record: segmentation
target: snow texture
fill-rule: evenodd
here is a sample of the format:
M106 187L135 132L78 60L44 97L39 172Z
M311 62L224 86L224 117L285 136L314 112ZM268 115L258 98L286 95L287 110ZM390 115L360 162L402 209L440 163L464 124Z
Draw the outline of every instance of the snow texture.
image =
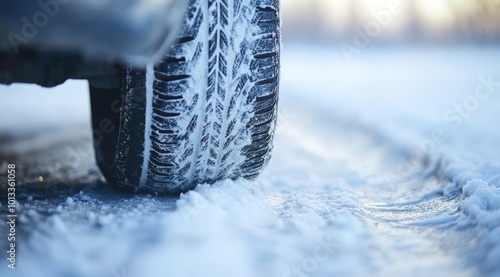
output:
M374 47L365 49L350 65L331 46L292 45L284 48L281 102L273 158L263 175L255 181L222 181L210 186L202 183L194 190L177 197L125 194L92 182L77 190L59 189L52 197L34 190L19 201L19 213L23 231L20 235L17 270L13 271L4 266L0 267L0 276L105 276L388 276L500 276L500 134L497 121L500 115L499 54L497 49L484 47L392 49ZM28 89L24 85L1 88L2 98L5 90ZM36 95L45 92L33 91L30 101L37 101ZM455 113L455 105L462 105L465 112ZM86 93L83 85L75 95ZM483 96L474 94L479 86ZM13 117L16 111L7 109Z

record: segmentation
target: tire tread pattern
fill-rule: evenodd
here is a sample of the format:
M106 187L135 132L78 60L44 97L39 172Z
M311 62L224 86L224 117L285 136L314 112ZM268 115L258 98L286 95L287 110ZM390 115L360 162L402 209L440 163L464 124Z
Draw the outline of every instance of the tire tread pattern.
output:
M270 159L277 114L280 53L280 35L279 0L190 0L178 41L163 58L156 63L153 72L148 72L153 79L152 121L144 124L150 124L150 145L146 184L131 184L137 182L122 182L122 186L141 187L151 191L163 193L176 193L188 190L200 183L212 183L222 178L255 178ZM130 164L139 164L134 157L129 157L130 147L122 146L116 155L122 160L131 160ZM139 131L146 129L139 124L133 126L138 119L122 119L121 123L126 129ZM130 78L136 70L127 69L125 78L127 90L144 81ZM129 180L128 167L120 167L115 175L118 180ZM124 97L123 108L130 104L130 97ZM134 175L141 170L136 168ZM127 141L118 140L123 144ZM125 136L124 130L120 135Z

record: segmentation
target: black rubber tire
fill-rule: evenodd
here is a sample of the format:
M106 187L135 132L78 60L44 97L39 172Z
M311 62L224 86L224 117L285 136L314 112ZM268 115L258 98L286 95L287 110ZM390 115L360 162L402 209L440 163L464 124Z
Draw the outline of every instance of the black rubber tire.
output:
M122 187L161 193L177 193L186 191L201 183L211 183L224 178L255 178L269 161L277 115L280 51L280 31L279 0L191 0L178 41L161 60L145 69L132 68L128 66L123 68L123 84L121 89L109 90L90 87L96 158L102 173L109 182Z

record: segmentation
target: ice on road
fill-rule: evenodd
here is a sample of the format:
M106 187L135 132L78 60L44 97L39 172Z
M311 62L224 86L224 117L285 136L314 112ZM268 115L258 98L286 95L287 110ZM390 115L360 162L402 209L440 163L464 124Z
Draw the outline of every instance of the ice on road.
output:
M222 181L213 185L200 184L195 190L176 197L148 195L131 195L116 191L102 184L90 150L86 149L89 113L86 86L80 82L71 82L51 92L28 86L1 87L0 162L15 157L21 167L25 166L27 188L19 196L19 222L17 270L9 270L3 257L0 276L110 276L284 276L500 276L500 270L500 116L500 55L495 48L375 48L365 50L350 63L331 47L290 46L284 48L280 110L273 157L267 169L256 181ZM48 188L40 189L35 177L43 174L54 180ZM23 109L37 111L41 116L34 119L28 118ZM58 115L57 110L73 110L69 118ZM1 239L0 244L3 254L7 240ZM2 194L2 209L7 206Z

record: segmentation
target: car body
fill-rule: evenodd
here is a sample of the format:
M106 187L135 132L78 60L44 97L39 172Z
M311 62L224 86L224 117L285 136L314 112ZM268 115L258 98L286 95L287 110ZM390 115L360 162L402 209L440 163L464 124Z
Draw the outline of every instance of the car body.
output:
M182 0L136 0L126 1L104 0L28 0L26 1L6 1L0 10L0 83L9 84L16 82L37 84L47 87L59 85L68 79L89 79L94 85L108 87L117 85L116 74L113 63L126 61L139 65L144 65L149 61L156 59L174 42L187 2Z

